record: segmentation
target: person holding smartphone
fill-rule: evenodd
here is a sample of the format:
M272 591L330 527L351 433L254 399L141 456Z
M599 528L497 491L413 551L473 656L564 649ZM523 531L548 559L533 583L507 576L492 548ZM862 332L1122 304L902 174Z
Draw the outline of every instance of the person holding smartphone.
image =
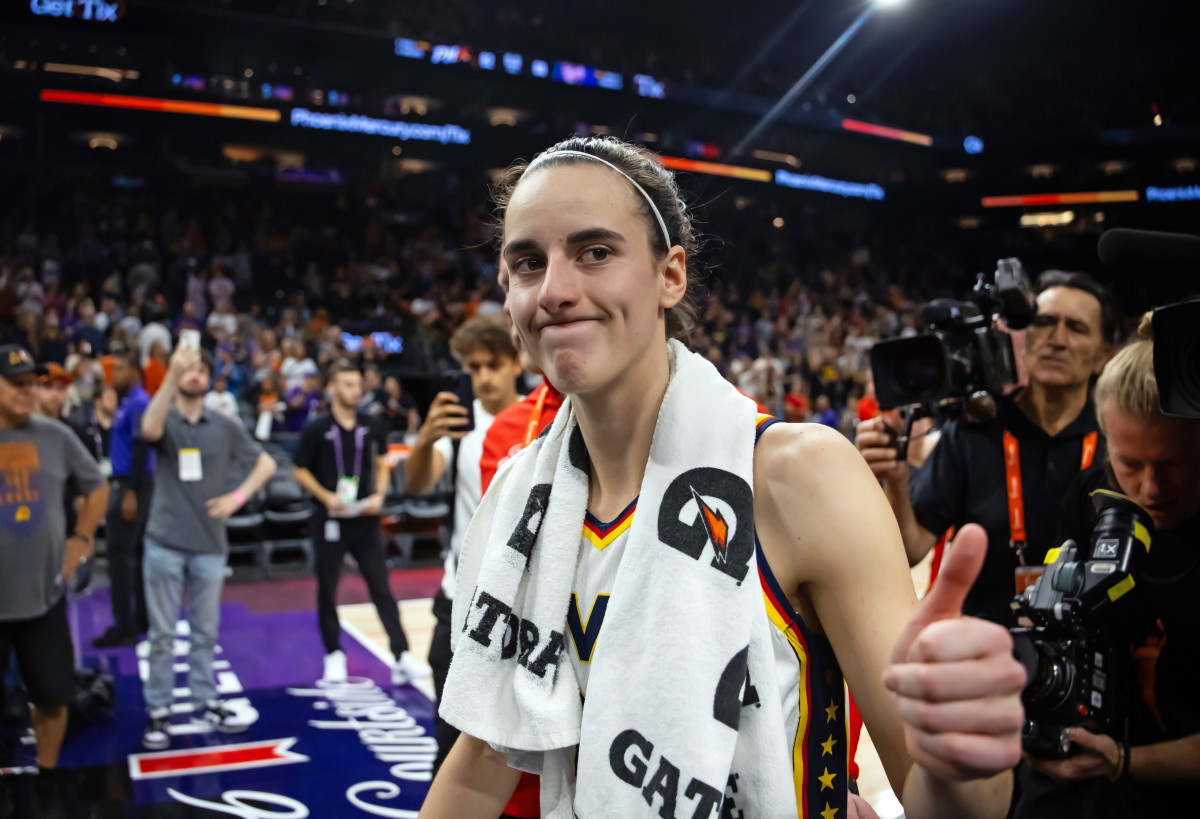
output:
M482 497L480 464L484 439L496 415L519 400L515 382L523 369L504 320L497 317L479 317L463 323L450 339L450 347L469 377L474 399L469 401L465 388L444 389L434 398L406 465L406 490L415 495L430 491L440 480L449 465L453 464L454 496L451 537L446 556L444 579L432 605L437 622L429 656L439 700L450 663L449 625L459 551L464 533ZM438 764L444 758L458 732L438 718L434 727L439 746Z
M314 497L315 513L312 524L318 586L318 620L325 653L323 680L339 683L347 678L346 658L340 647L340 628L336 605L336 590L345 554L353 555L390 642L393 657L392 682L396 686L431 673L410 654L394 597L389 587L384 545L380 529L380 512L390 479L385 431L379 420L358 409L362 392L362 374L344 358L330 365L327 387L330 397L330 412L313 418L303 429L294 458L294 475L298 483Z

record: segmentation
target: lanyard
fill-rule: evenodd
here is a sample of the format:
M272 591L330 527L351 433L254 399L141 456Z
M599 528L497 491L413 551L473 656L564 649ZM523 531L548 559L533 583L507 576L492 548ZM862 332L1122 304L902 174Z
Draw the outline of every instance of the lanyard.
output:
M1027 545L1022 482L1019 461L1019 445L1016 437L1006 430L1003 435L1006 478L1006 491L1008 502L1010 526L1010 546L1016 550L1022 566L1024 564L1023 552ZM1084 436L1082 448L1080 471L1084 471L1092 464L1098 441L1098 433L1094 431Z
M337 469L339 479L346 474L344 465L341 435L342 429L335 419L332 430ZM361 471L361 465L365 428L356 425L354 432L356 449L355 454L353 479L359 479Z
M549 389L548 384L544 384L540 387L534 409L531 412L523 441L522 448L527 447L536 436L538 428L543 412Z

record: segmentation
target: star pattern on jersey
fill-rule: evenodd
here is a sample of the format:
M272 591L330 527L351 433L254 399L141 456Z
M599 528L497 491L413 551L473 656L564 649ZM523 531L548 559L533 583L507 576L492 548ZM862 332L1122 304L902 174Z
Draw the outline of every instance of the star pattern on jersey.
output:
M829 789L833 789L833 781L836 776L836 773L830 773L825 766L823 775L816 778L821 782L821 790Z
M831 701L830 706L825 709L827 716L827 723L832 722L837 719L837 711L839 707L838 704Z
M826 755L832 755L834 746L838 740L834 736L830 735L828 739L820 745L823 748L822 757Z
M830 806L828 802L826 802L824 810L819 813L825 819L835 819L838 809Z

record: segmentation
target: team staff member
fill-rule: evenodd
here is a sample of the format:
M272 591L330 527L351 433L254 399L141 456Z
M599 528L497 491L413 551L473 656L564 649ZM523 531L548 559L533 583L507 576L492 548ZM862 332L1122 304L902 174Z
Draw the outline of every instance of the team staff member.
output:
M83 412L76 416L71 425L85 447L97 462L106 478L112 476L111 455L111 439L112 429L118 405L116 389L110 385L103 385L95 401L83 408Z
M149 674L143 688L149 719L143 735L143 746L157 750L169 745L170 706L174 703L174 640L184 587L187 591L186 616L189 624L188 687L191 693L194 721L228 734L246 730L249 722L219 701L212 674L228 545L225 523L274 473L277 465L250 436L244 424L203 406L212 373L212 357L192 346L180 346L172 356L166 376L141 420L141 436L156 447L161 466L146 531L145 592L150 618ZM235 474L250 474L233 490Z
M153 488L154 456L141 435L141 419L152 398L142 387L142 370L135 350L119 354L114 361L112 381L121 399L114 421L110 440L113 477L119 488L112 495L105 526L108 555L113 626L91 642L95 648L134 644L146 627L147 619L142 580L143 541Z
M1095 515L1089 495L1099 487L1126 493L1148 511L1155 524L1152 546L1137 574L1132 599L1117 601L1120 623L1132 626L1130 640L1136 678L1126 682L1133 694L1129 746L1081 728L1070 729L1075 752L1064 760L1025 758L1036 773L1023 766L1017 770L1023 793L1014 815L1019 819L1067 816L1091 817L1176 816L1193 815L1200 802L1200 710L1196 707L1195 682L1200 676L1200 527L1200 421L1167 417L1159 409L1148 316L1137 338L1110 362L1096 385L1095 404L1108 446L1108 468L1078 478L1065 499L1060 537L1090 544Z
M521 363L505 322L496 318L479 317L467 321L456 330L450 341L451 350L471 377L473 393L476 397L471 408L461 406L454 392L441 392L434 398L406 465L406 487L412 494L421 494L433 489L453 461L453 516L450 547L447 551L442 586L434 597L433 610L437 622L430 651L436 693L439 701L451 659L449 627L458 557L462 539L482 496L481 461L484 440L496 415L517 402L516 380L522 371ZM434 719L439 751L435 766L439 766L449 752L458 732L438 717ZM464 424L468 413L473 414L475 429L465 433L456 430Z
M340 628L336 606L337 585L345 554L349 552L355 559L388 637L393 655L392 682L397 685L428 675L430 671L412 656L400 620L397 605L389 587L379 515L390 479L385 432L378 420L359 410L363 380L358 370L345 359L332 364L328 378L331 411L309 422L302 432L294 460L296 481L313 496L316 512L312 523L318 585L318 618L325 654L323 680L344 681L347 675L345 656L340 647Z
M10 654L15 650L22 678L32 704L32 724L36 740L38 766L48 770L56 767L67 724L67 705L75 694L73 647L67 619L64 586L91 555L93 536L108 500L109 487L88 452L65 425L34 414L36 367L27 350L16 345L0 346L0 494L0 678L4 677ZM85 496L72 534L67 535L63 496L69 481Z
M1018 566L1039 567L1053 540L1055 520L1064 492L1081 470L1103 461L1104 449L1089 396L1091 379L1100 373L1112 351L1117 319L1103 287L1086 274L1049 271L1038 278L1037 315L1025 335L1023 356L1028 370L1028 387L998 400L998 417L986 424L950 421L916 481L910 485L908 464L897 464L893 438L882 417L860 423L855 443L879 479L898 520L910 565L919 563L947 529L975 521L989 533L986 562L964 604L964 613L1008 624Z

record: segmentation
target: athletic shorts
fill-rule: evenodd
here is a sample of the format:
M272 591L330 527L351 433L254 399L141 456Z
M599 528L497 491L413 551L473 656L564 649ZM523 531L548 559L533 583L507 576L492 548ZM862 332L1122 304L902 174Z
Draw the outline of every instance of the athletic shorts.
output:
M0 621L0 679L6 674L11 652L15 651L20 675L31 703L43 708L54 708L69 704L75 693L73 646L66 611L65 595L49 611L37 618L14 621Z

